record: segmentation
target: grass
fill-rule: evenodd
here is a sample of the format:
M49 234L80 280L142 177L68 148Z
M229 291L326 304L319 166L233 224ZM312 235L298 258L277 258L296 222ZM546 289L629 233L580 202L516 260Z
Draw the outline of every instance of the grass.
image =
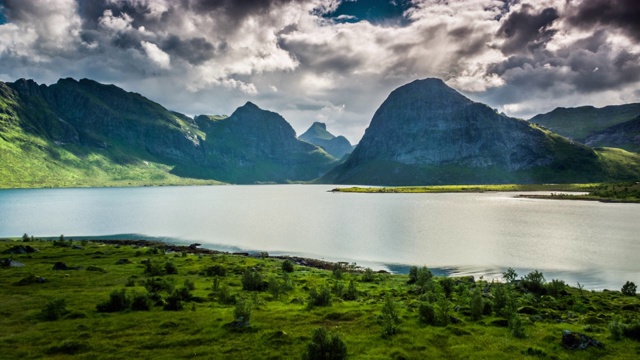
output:
M386 187L360 187L338 188L331 190L337 192L374 193L445 193L468 192L486 192L490 191L511 192L542 191L589 191L601 185L597 183L589 183L587 184L504 184L482 185L451 185L429 186Z
M289 275L293 287L275 298L270 291L242 291L242 275L246 269L255 269L266 280L272 277L283 279L282 259L249 257L222 253L165 252L165 247L125 246L90 241L82 244L77 238L73 244L82 248L56 246L50 241L0 240L0 253L17 245L30 245L40 251L21 255L0 255L24 263L24 267L0 269L0 346L3 358L17 359L66 358L94 359L139 358L173 359L177 358L298 359L304 354L315 330L320 327L340 336L346 345L349 359L489 358L502 359L545 357L555 359L638 358L640 343L627 338L617 341L609 338L608 323L616 318L627 324L637 317L640 301L637 296L624 296L618 291L592 292L564 286L554 294L538 295L526 293L520 285L489 283L462 278L453 280L453 294L445 301L441 285L443 278L432 278L426 294L417 294L417 284L408 284L408 275L375 274L372 282L363 282L363 274L346 265L340 281L330 271L296 265ZM183 311L166 311L156 304L150 311L97 312L96 305L106 301L114 290L126 289L127 293L146 294L146 289L141 284L152 277L145 273L145 259L161 264L172 261L179 274L155 276L179 288L188 280L194 284L192 301L185 301ZM472 319L469 306L474 288L484 292L483 301L494 298L499 287L518 301L515 310L523 321L525 338L515 338L504 324L506 319L502 313L487 312L477 320ZM252 304L251 326L242 328L230 326L234 319L234 304L222 300L221 290L212 290L214 277L204 275L203 270L213 264L226 268L226 276L219 276L219 289L225 288L228 294ZM327 285L332 290L338 280L346 286L353 279L359 292L356 300L343 300L333 292L330 306L309 308L308 301L311 290ZM451 316L459 321L445 326L421 324L418 319L419 304L432 301L437 305L444 301L451 306ZM605 343L606 347L567 351L560 343L563 329L584 333ZM397 334L382 337L384 319L382 313L387 295L398 313ZM63 298L66 308L61 319L49 321L43 319L42 310L60 303ZM80 270L53 271L52 267L55 262L64 262L71 267L80 266ZM30 275L47 279L44 283L14 284ZM105 271L86 271L91 265ZM130 259L130 263L116 264L119 259ZM169 293L160 293L165 300Z

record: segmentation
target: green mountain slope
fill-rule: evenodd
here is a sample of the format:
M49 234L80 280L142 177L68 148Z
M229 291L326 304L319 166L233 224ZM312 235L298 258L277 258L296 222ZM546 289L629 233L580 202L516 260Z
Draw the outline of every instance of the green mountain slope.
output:
M597 151L527 122L498 114L486 105L471 101L437 79L427 79L413 82L394 90L376 112L362 140L344 164L339 165L321 179L321 181L348 184L395 185L518 183L579 182L633 179L640 178L640 157L622 150L602 149Z
M329 169L335 160L318 147L296 140L293 130L280 134L277 129L291 126L277 114L279 121L263 122L256 120L264 114L255 112L245 116L258 118L236 123L231 117L225 124L235 123L232 135L222 130L215 122L226 117L211 117L199 122L184 115L170 111L138 94L127 92L113 85L105 85L89 80L62 79L52 86L40 85L25 79L10 83L0 83L0 187L83 186L200 183L212 183L220 179L240 183L301 181L313 179ZM253 163L254 167L241 166L237 169L231 165ZM299 142L294 151L286 145ZM223 146L235 142L235 147ZM281 136L277 140L270 136Z
M623 123L632 119L640 114L640 103L634 103L624 105L608 106L601 108L596 108L592 106L587 106L572 108L557 108L549 113L536 115L528 121L539 124L563 136L582 142L590 135L615 125ZM603 144L595 146L602 146Z
M584 140L585 144L592 146L600 146L615 147L638 153L640 153L640 115L631 120L617 124L602 130L591 133Z

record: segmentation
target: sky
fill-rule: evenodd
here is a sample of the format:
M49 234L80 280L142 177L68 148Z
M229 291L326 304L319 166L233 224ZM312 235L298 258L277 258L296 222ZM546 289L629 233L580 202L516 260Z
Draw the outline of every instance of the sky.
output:
M358 142L378 107L393 89L416 79L438 77L473 100L483 102L511 116L525 118L557 108L587 105L602 106L640 101L640 1L636 0L303 0L0 0L0 81L8 82L27 77L43 84L53 84L60 78L88 78L139 93L171 109L190 115L209 114L229 114L249 100L264 109L281 113L300 135L315 121L325 122L330 132Z

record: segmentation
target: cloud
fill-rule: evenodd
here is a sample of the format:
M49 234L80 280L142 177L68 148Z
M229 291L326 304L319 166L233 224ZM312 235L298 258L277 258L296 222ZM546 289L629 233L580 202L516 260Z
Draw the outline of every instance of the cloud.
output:
M374 112L393 89L417 78L438 77L473 98L521 116L557 105L570 106L586 101L615 103L640 100L638 93L640 53L635 22L627 21L626 12L633 14L637 7L630 1L500 0L355 0L4 0L7 23L0 25L0 64L4 78L31 78L48 84L62 77L88 77L140 93L172 109L189 114L229 114L248 100L284 115L299 133L315 121L327 122L333 133L346 135L352 143L360 139ZM592 15L595 9L610 17Z
M170 68L170 56L159 48L158 46L150 42L142 41L141 45L147 56L154 64L163 69L167 69Z

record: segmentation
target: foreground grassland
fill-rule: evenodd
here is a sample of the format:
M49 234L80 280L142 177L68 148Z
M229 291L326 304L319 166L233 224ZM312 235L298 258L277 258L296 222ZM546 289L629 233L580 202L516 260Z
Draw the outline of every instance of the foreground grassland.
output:
M623 183L600 183L578 184L509 184L487 185L456 185L434 186L400 187L377 187L379 188L363 187L335 188L331 191L337 192L360 193L443 193L500 191L501 192L520 192L549 191L554 193L547 195L521 195L521 197L548 199L575 200L586 200L606 202L617 202L640 203L640 182L625 182ZM588 194L571 194L565 192L585 192Z
M315 330L321 328L341 338L349 359L424 359L435 358L506 359L522 358L577 359L637 359L640 355L638 312L640 301L637 295L624 295L617 291L592 292L567 286L557 281L545 283L536 273L526 281L503 284L478 281L468 278L432 278L426 268L416 269L412 276L357 271L353 266L342 264L333 271L295 265L288 270L282 259L210 253L168 252L162 247L114 245L96 242L68 242L4 240L0 242L0 253L19 246L29 246L39 251L22 254L0 254L0 258L11 258L25 266L0 268L0 358L13 359L67 358L92 359L150 358L157 359L193 358L212 359L300 359L305 355ZM563 330L582 333L600 341L604 346L568 351L561 342ZM61 261L67 270L52 270Z

